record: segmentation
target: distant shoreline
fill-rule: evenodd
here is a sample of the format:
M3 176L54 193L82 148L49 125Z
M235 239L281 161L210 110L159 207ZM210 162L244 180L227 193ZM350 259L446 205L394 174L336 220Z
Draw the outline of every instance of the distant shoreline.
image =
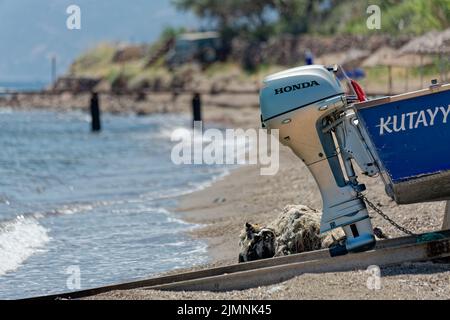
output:
M144 97L134 93L124 94L100 93L100 105L102 112L114 114L134 114L140 116L170 113L191 115L191 106L192 94L186 93L175 95L168 92L160 92L156 93L146 93ZM241 127L249 125L259 126L259 98L257 94L228 94L206 94L202 95L203 120L210 122L219 122L230 127ZM0 108L6 107L16 110L49 110L61 112L78 111L88 112L89 108L91 93L85 93L74 94L69 92L58 94L44 92L22 93L0 97Z

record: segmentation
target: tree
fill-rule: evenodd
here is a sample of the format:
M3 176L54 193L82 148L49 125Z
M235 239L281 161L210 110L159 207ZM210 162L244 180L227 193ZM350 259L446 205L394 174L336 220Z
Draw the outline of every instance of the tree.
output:
M229 34L244 34L256 37L261 40L265 40L270 36L272 24L270 18L270 11L274 9L273 0L260 0L256 1L246 0L172 0L173 3L179 10L190 11L199 17L205 19L214 24L219 31Z
M350 1L347 0L252 0L173 0L173 2L178 9L192 12L201 18L213 22L219 30L232 30L234 34L244 35L255 39L264 41L276 31L280 33L299 34L311 31L311 29L332 14L334 6L340 3Z
M198 16L202 18L207 18L215 20L222 24L238 24L243 22L256 25L266 23L265 17L265 11L269 6L273 6L273 0L259 0L257 1L243 0L172 0L172 2L179 10L191 11ZM247 21L239 21L242 19Z

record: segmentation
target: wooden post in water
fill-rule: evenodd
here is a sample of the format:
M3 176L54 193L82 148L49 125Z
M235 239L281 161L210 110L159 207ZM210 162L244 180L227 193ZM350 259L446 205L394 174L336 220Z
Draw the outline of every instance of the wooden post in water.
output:
M54 54L51 58L51 80L52 86L54 86L56 81L56 57Z
M389 95L392 95L393 93L393 87L392 70L392 65L389 65L388 68L388 87Z
M101 118L100 103L98 95L98 93L94 92L93 92L91 97L90 104L91 120L92 128L92 132L97 132L101 131Z
M422 53L421 55L420 53L420 88L418 89L422 89L423 87L424 73L423 58L424 58Z
M200 94L197 92L195 92L193 97L192 102L193 124L192 122L194 128L194 123L197 121L202 121L202 112L201 114L202 103Z
M449 230L450 228L450 201L447 201L445 212L444 216L442 229L445 230Z
M407 66L405 69L405 92L408 92L409 88L409 69Z

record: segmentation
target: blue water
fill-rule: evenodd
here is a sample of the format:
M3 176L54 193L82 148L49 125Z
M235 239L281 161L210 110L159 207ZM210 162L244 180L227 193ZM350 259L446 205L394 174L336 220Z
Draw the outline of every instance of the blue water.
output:
M206 243L189 237L186 232L196 227L178 219L172 212L177 204L177 196L203 187L227 172L227 168L214 166L175 166L170 159L170 152L173 145L169 138L173 129L189 126L189 119L183 116L163 115L145 117L104 115L104 131L99 134L89 133L89 118L84 113L20 112L0 108L0 298L16 298L70 291L67 284L70 268L79 268L82 289L145 277L160 272L207 262Z
M20 82L4 81L0 81L0 95L2 94L1 93L9 90L14 91L38 91L43 89L49 84L42 81L36 81Z

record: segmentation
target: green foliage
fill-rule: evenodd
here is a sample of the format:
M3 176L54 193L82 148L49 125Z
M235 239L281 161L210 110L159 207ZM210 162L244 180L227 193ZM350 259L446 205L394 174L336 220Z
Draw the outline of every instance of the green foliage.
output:
M332 35L348 33L365 35L375 33L386 33L392 35L405 34L418 35L433 29L442 30L450 27L450 0L283 0L171 0L179 10L190 11L216 28L221 33L226 55L226 49L230 50L232 40L236 37L243 39L249 44L249 48L280 34L290 34L297 35L302 33ZM118 46L111 44L101 44L77 59L71 67L71 73L75 75L103 78L112 84L124 79L132 86L138 87L144 82L152 83L156 81L170 83L173 72L166 69L164 56L159 57L150 67L146 66L150 57L159 52L169 40L186 31L182 28L173 28L169 26L164 29L159 39L149 48L146 58L122 63L112 63ZM209 78L219 74L233 73L248 77L254 77L259 80L263 75L277 71L280 67L258 62L248 74L240 69L246 64L241 61L232 62L225 60L210 66L204 71ZM369 15L366 11L370 4L379 5L381 9L382 27L379 31L367 29L366 22ZM374 68L368 71L368 80L374 83L386 76L386 70ZM439 73L438 64L425 68L425 76ZM418 77L421 70L417 68L412 68L411 77ZM246 55L252 58L254 51L249 50Z
M400 34L419 35L431 30L442 30L450 27L450 0L410 0L406 1L390 0L373 0L369 1L365 0L361 2L363 7L367 7L369 3L379 5L381 9L381 30L376 32L395 34ZM366 28L366 23L367 15L355 15L352 19L348 21L345 27L339 31L357 34L369 34L375 32Z
M163 30L160 36L160 41L163 42L164 42L173 38L187 31L186 30L184 27L180 27L176 28L177 27L166 26Z
M91 49L77 59L71 67L71 72L80 74L81 73L92 68L101 68L110 64L117 49L113 45L106 43L101 43L101 44Z
M309 33L313 33L318 32L324 22L334 18L339 18L335 10L339 3L348 2L344 0L287 0L274 0L274 8L278 16L278 20L275 22L280 33L299 34L308 32Z
M230 36L243 36L263 40L274 34L280 34L287 33L292 34L311 33L332 34L343 33L368 34L376 32L394 34L421 34L433 29L441 30L450 27L450 0L342 0L225 0L172 0L178 9L192 12L202 19L215 23L218 29ZM366 22L369 15L366 11L368 6L373 4L380 6L382 15L382 30L374 30L367 29Z
M172 2L178 9L192 12L199 17L215 24L218 29L225 38L231 38L237 34L249 36L261 40L266 40L273 32L273 24L271 21L269 13L274 7L274 0L260 0L256 1L242 0L173 0Z

